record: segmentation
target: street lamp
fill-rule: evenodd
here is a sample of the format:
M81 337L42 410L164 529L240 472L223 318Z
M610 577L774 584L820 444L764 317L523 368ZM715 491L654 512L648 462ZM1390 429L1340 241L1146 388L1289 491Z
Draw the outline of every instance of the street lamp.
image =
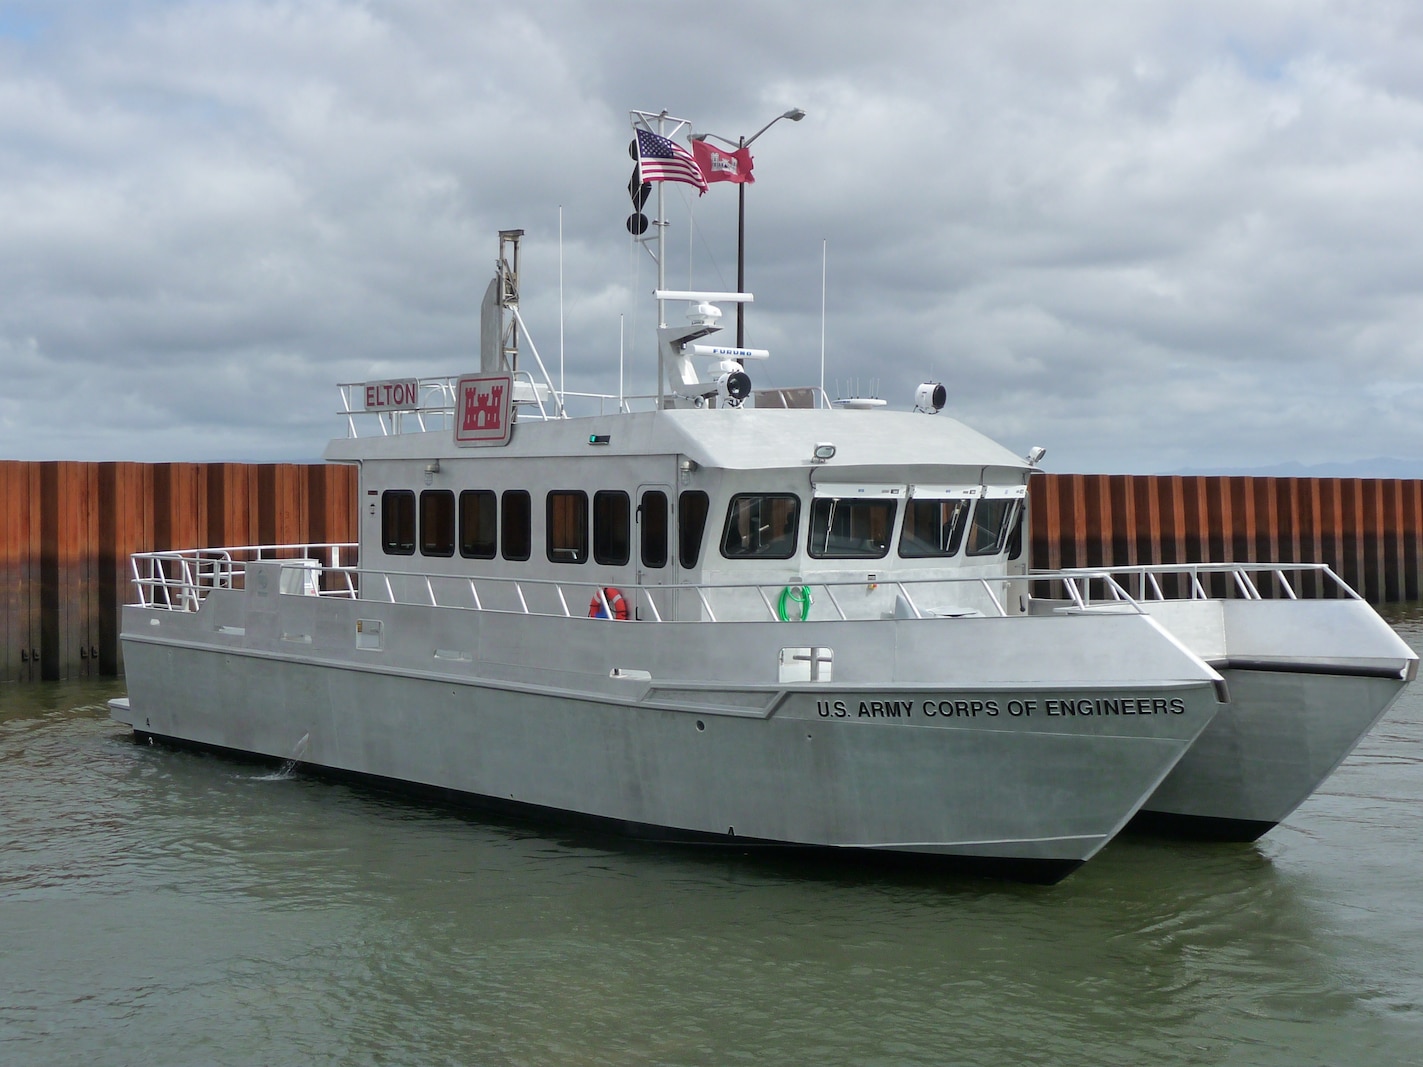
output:
M806 113L801 108L793 108L772 119L749 138L743 137L734 142L717 134L701 133L691 135L693 140L715 139L739 150L748 147L778 121L785 119L797 122L804 118ZM738 222L738 265L737 292L746 292L744 270L745 182L739 182ZM738 348L744 347L744 303L737 303L737 333L736 344Z

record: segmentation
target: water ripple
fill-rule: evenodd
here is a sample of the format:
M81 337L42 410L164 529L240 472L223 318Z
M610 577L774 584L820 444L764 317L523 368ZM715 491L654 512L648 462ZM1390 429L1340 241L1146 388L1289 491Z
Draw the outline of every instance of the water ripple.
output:
M41 687L43 696L0 692L0 1043L5 1062L416 1064L1050 1064L1406 1062L1423 1043L1423 921L1416 887L1423 879L1423 813L1412 753L1423 738L1423 705L1411 689L1357 756L1289 822L1255 845L1208 845L1125 838L1057 888L1021 886L823 863L675 850L501 823L205 756L134 744L103 716L103 690Z

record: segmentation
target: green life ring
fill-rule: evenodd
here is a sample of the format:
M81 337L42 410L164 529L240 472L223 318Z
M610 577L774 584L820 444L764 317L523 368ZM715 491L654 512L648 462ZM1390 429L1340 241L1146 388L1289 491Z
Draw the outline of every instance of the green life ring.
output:
M791 621L788 609L788 604L793 603L800 605L799 621L803 621L808 617L809 609L813 601L809 585L784 587L779 597L778 604L778 615L781 621L786 622Z

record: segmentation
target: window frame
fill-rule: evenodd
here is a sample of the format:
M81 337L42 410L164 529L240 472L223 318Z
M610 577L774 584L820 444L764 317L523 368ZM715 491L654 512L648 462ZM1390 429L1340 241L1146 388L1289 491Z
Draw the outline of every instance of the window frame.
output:
M498 494L492 489L465 489L460 492L457 503L457 541L461 558L491 560L497 557L500 538L499 517L500 513ZM478 501L486 500L493 515L488 543L488 550L474 551L480 531L476 528L474 537L467 536L467 527L481 525L485 506L479 505L475 509L476 522L468 522L466 499Z
M589 499L586 490L576 489L548 490L545 497L545 533L546 555L548 562L580 566L589 560L590 523ZM560 502L567 500L572 504L572 514L555 516ZM560 538L566 533L574 534L573 544L555 543L556 537ZM572 528L566 531L560 527L572 523Z
M407 489L388 489L381 492L381 539L383 551L387 555L411 556L415 554L417 541L416 504L415 491ZM398 537L408 532L408 539L397 540L391 536L392 532ZM393 525L400 528L392 530Z
M501 559L513 562L523 562L531 559L532 537L532 515L531 492L521 489L511 489L502 491L500 499L500 517L499 536Z
M1007 546L1021 503L1020 498L1007 496L985 496L976 503L965 541L965 555L969 557L989 557L1003 554ZM1000 519L995 538L991 543L991 547L976 547L975 534L981 529L987 530L988 526L980 526L979 519L980 513L985 507L1003 505L1005 509Z
M710 496L705 490L684 490L679 494L676 513L678 561L682 569L693 569L698 566L710 512Z
M418 537L420 554L427 557L451 557L455 554L456 531L455 495L451 489L425 489L420 492L418 505L419 519ZM443 539L437 543L433 542L427 530L432 524L441 527L434 532L444 534ZM432 514L435 508L443 506L443 514Z
M871 497L817 496L812 500L807 538L807 552L814 559L849 560L882 559L888 555L894 536L899 498L890 496ZM887 509L887 515L884 519L884 537L877 550L854 552L843 549L831 552L828 548L838 510L842 506L848 509ZM818 513L826 510L825 520L826 550L818 550L816 545ZM875 518L868 514L867 520L872 526ZM856 521L851 510L851 522Z
M631 498L627 491L605 489L594 492L592 502L592 553L594 561L599 565L616 567L627 566L631 559L632 535ZM607 540L621 532L621 545L612 546L614 551L608 552ZM604 529L611 525L613 530ZM605 508L615 509L607 512Z
M729 500L720 544L722 556L727 559L744 560L782 560L794 558L799 548L799 521L801 506L801 497L793 492L744 492L735 494ZM762 517L759 513L748 515L748 540L760 546L744 551L733 551L731 541L734 526L740 527L738 505L743 502L759 504L760 508L787 500L791 505L788 517L789 537L785 532L766 541L761 541ZM785 550L766 551L767 546L783 542ZM755 525L754 536L749 532L753 521Z
M645 489L641 495L637 509L638 549L639 560L642 567L649 570L659 570L665 568L670 560L670 498L664 489ZM660 499L660 505L649 509L649 498L654 496ZM649 546L660 547L660 555L649 553ZM649 521L649 515L657 515L657 519Z
M901 559L946 559L956 557L962 548L967 531L971 524L974 502L982 498L975 494L971 496L959 493L911 496L906 505L906 510L899 537L898 554ZM911 524L911 512L921 503L942 508L945 504L958 504L957 514L963 517L951 527L949 545L934 551L906 551L906 532ZM928 543L916 535L915 539L920 543ZM943 523L939 522L938 531L943 530ZM913 523L917 530L918 522L916 518Z

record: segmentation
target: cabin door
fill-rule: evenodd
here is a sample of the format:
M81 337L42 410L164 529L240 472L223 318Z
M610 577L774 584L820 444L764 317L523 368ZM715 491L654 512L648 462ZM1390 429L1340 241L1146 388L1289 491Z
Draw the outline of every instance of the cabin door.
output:
M670 618L671 600L667 593L657 587L676 583L673 541L672 488L665 484L646 484L638 486L636 513L637 549L635 562L637 567L636 580L641 591L636 598L638 619Z

